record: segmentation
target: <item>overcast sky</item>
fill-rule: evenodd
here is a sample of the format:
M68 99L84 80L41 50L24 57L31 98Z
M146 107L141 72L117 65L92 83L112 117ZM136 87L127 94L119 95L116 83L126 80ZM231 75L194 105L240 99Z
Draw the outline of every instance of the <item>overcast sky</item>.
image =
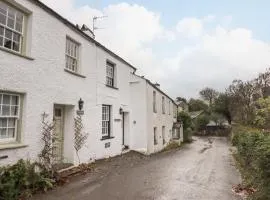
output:
M173 97L190 97L197 96L200 89L206 86L222 91L233 79L238 78L246 80L254 77L260 72L265 70L270 65L270 28L269 13L270 1L264 0L257 1L249 0L229 0L220 2L215 0L133 0L120 1L114 0L41 0L46 4L74 23L82 24L84 23L92 27L92 16L109 16L97 22L97 26L103 29L96 30L96 39L138 68L138 74L143 75L154 82L159 82L163 90Z

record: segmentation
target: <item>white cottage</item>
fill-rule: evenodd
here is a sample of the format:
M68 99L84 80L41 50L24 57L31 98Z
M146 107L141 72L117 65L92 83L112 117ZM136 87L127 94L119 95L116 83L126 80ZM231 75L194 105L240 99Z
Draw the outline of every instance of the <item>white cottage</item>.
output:
M174 120L173 113L174 102L158 88L145 79L135 76L136 68L98 42L38 0L0 0L0 133L0 165L14 163L20 158L36 160L43 146L41 138L42 118L44 114L48 116L47 120L55 122L54 133L63 139L58 144L56 155L58 162L77 164L78 162L73 145L74 141L74 120L80 99L84 100L83 117L84 130L89 134L85 146L79 151L81 162L90 162L99 159L120 154L126 149L142 150L148 154L160 150L170 140ZM156 105L158 114L162 104L167 115L154 114L150 105L152 101L152 90L155 90L157 95ZM140 79L140 85L146 83L142 86L136 86L136 79ZM140 98L144 98L146 102L139 102ZM161 95L164 100L160 101ZM163 124L164 128L159 126Z
M154 153L160 151L170 142L174 140L181 142L181 134L180 129L173 129L174 125L177 121L177 107L174 101L166 94L161 90L159 84L154 84L147 79L133 74L132 80L130 84L131 99L133 127L132 128L133 132L131 142L132 140L132 149L148 154Z

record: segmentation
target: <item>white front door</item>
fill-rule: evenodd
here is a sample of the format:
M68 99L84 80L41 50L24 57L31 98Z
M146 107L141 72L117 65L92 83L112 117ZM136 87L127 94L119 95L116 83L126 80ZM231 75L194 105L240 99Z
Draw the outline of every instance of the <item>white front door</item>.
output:
M64 107L62 106L54 106L54 124L55 122L53 141L53 151L54 161L57 163L61 163L63 160L63 147L64 133L63 135L64 127Z

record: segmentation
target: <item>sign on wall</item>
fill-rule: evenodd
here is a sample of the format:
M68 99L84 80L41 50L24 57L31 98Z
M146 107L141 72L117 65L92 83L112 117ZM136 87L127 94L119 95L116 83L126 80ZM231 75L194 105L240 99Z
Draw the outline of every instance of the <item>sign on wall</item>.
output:
M110 146L110 142L106 142L108 143L105 143L105 148L109 148Z

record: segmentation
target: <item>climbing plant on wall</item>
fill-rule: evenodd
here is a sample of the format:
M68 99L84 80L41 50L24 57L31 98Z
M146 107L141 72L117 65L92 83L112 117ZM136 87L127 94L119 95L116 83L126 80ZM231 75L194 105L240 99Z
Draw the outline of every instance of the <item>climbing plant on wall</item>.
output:
M76 151L76 153L79 163L80 163L79 151L83 146L85 144L89 134L84 132L83 131L84 128L82 120L82 116L78 114L77 115L75 119L74 118L75 123L74 128L75 134L74 143L74 147Z
M55 125L55 124L56 123L47 121L46 118L49 116L45 113L43 114L42 115L42 141L44 142L44 146L40 154L39 155L40 161L48 171L53 171L53 162L54 158L53 151L53 141L56 140L55 136L53 132Z

